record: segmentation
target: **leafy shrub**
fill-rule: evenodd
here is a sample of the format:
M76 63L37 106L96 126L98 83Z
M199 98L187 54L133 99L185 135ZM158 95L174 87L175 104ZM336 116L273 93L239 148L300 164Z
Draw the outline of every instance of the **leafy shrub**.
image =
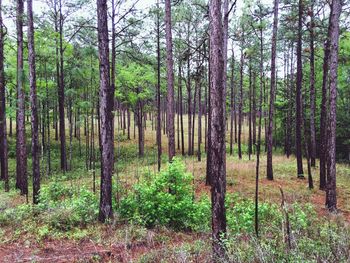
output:
M47 222L53 227L64 230L68 230L74 227L80 226L84 226L89 223L93 222L97 219L98 213L98 199L93 193L86 189L82 187L78 192L74 193L72 197L56 204L56 205L46 212L48 212Z
M209 220L202 220L210 217L202 215L208 213L208 203L203 201L199 202L194 201L192 185L193 176L189 173L186 173L184 164L178 158L174 158L173 162L169 164L167 168L158 174L154 175L154 177L135 185L133 192L123 199L122 198L119 211L123 219L128 219L144 225L148 227L152 227L158 225L170 226L177 229L194 229L200 224L207 224Z
M42 210L44 222L55 228L63 230L68 230L77 226L84 226L88 223L94 222L97 218L98 214L98 198L90 191L83 187L81 189L73 191L70 187L58 182L53 182L41 188L38 208Z
M73 193L72 189L64 184L59 182L53 182L46 185L42 186L40 190L40 194L39 199L40 203L48 205L50 203L58 202L71 197Z
M227 218L227 224L229 229L232 233L236 233L247 232L249 233L254 231L255 214L255 204L252 200L244 199L240 199L238 195L234 194L228 194L226 197L226 206L227 210L226 214ZM259 203L258 210L259 224L266 227L272 225L279 226L282 218L282 215L277 205L268 203Z
M4 226L19 223L24 220L31 218L33 214L33 209L31 205L25 204L21 204L16 207L12 208L4 209L5 210L0 213L0 226Z

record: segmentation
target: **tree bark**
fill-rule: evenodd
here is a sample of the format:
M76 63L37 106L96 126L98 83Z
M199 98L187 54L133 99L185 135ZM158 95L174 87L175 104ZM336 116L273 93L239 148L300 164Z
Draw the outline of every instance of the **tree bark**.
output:
M212 185L212 181L211 174L212 174L211 167L211 161L212 163L211 157L212 153L211 146L212 145L211 138L212 138L211 133L212 126L211 117L211 99L212 81L211 83L212 78L211 73L212 75L211 68L211 51L210 42L211 42L209 39L209 47L208 58L209 56L208 63L208 95L207 93L208 101L207 99L208 107L208 120L207 141L207 153L206 174L206 185Z
M184 138L184 134L183 115L183 105L182 80L182 70L181 59L179 62L179 73L178 80L179 98L179 108L181 132L181 151L183 156L185 155Z
M67 162L66 151L65 120L65 111L64 106L65 102L64 85L64 64L63 33L63 25L62 4L62 0L59 0L59 54L60 60L59 64L60 68L59 73L59 84L58 91L59 113L59 130L60 140L61 162L61 168L63 171L67 171Z
M174 76L173 67L172 36L171 13L171 0L165 0L165 26L166 36L167 70L167 120L168 142L168 149L170 163L175 155L175 139L174 116Z
M234 126L233 128L234 114L234 68L235 64L234 55L234 51L232 47L232 55L231 68L231 72L230 91L230 155L234 154L233 153L233 140L234 140L233 136L233 132Z
M329 98L329 121L328 125L329 129L329 134L327 134L328 140L328 145L327 150L328 156L328 168L326 194L326 206L330 212L335 212L337 209L336 182L336 129L337 85L338 56L339 44L339 19L341 11L341 0L333 0L332 5L332 11L330 21L329 39L330 43L329 63L330 67L330 72L329 83L330 87Z
M21 195L28 195L27 167L26 139L25 136L25 101L24 80L23 57L23 25L24 7L23 0L17 0L17 100L17 108L16 129L17 127L16 135L17 139L16 148L17 172L16 170L17 176L16 186L21 190Z
M331 19L333 11L331 5L331 10L329 19L328 32L327 38L324 47L323 69L322 86L322 98L321 105L320 128L320 145L319 149L320 165L320 184L319 186L320 190L326 190L326 168L327 156L326 152L327 148L327 126L326 128L327 122L327 112L328 94L327 96L328 88L329 63L330 49L330 41L329 39L331 27Z
M226 156L225 145L225 113L223 76L224 72L224 49L223 30L221 8L221 0L212 0L210 3L209 13L210 21L210 35L211 85L210 95L211 99L210 111L211 119L211 147L207 150L211 151L210 166L211 189L212 207L212 233L214 260L225 257L225 251L223 241L226 235L226 217L225 204L226 182L226 173L225 160Z
M287 116L286 135L286 153L288 159L291 153L291 140L292 120L292 96L294 88L294 43L292 43L291 50L290 72L289 82L287 94L288 100L288 109Z
M160 16L159 11L160 13L159 6L159 0L157 2L157 129L156 133L157 141L157 149L158 171L160 171L161 165L161 156L162 152L161 141L161 104L160 87L161 83L160 82L160 58Z
M108 219L113 217L112 206L112 176L114 160L113 129L113 122L114 90L110 83L109 54L107 12L107 0L97 0L98 33L98 46L99 52L100 74L100 105L101 131L101 146L102 150L101 169L101 184L100 197L99 220L104 223Z
M48 80L47 71L46 60L44 63L45 87L46 95L46 112L47 130L47 170L46 174L48 177L51 173L51 147L50 128L50 112L49 114L50 106L49 94L48 85ZM80 137L80 131L79 133L79 139Z
M39 145L38 118L37 100L36 81L36 73L35 56L34 33L33 11L32 8L32 0L27 0L28 24L28 56L29 70L30 92L31 114L32 136L32 161L33 183L33 203L37 204L39 200L38 200L40 188L40 170L39 153L40 149Z
M198 139L197 144L198 142L197 148L198 146L197 153L197 157L198 161L201 161L201 146L202 128L202 121L201 123L202 115L201 92L201 76L199 76L198 91Z
M273 170L272 161L273 139L273 132L274 106L275 101L276 85L276 55L277 39L278 17L278 10L279 2L278 0L274 0L274 11L273 34L272 38L271 59L271 72L270 93L269 116L269 121L267 137L267 176L266 174L268 180L273 180Z
M310 154L309 154L311 162L311 166L315 168L316 150L316 141L315 120L315 55L314 38L315 32L314 28L315 26L313 10L314 8L314 0L311 1L310 30Z
M1 180L4 180L4 187L6 192L10 191L9 190L9 185L8 164L8 144L7 140L6 117L6 109L5 90L5 86L4 63L4 36L5 36L3 28L2 11L2 0L0 0L0 143L1 147L0 148L0 161L1 171L0 176Z
M239 110L238 117L238 155L239 159L242 159L242 148L241 143L242 125L243 113L242 115L243 101L243 74L244 64L244 60L243 45L241 48L241 57L240 62L241 60L240 71L240 82L239 99L238 112ZM244 42L242 39L242 46Z
M303 4L303 0L299 0L299 6L298 29L297 53L297 63L296 98L296 132L295 136L296 140L296 146L297 168L297 178L304 178L302 159L302 135L301 137L302 131L302 98L301 94L302 86L303 75L302 68L302 30Z
M251 159L252 149L252 70L251 59L250 57L249 64L249 109L248 124L249 128L248 143L248 154L249 160Z

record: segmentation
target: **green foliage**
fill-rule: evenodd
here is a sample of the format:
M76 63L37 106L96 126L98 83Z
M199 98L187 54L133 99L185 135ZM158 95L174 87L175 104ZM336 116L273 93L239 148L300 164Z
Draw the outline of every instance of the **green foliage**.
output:
M50 205L51 203L55 203L71 197L73 193L70 187L59 182L53 182L51 183L43 186L40 190L40 197L39 195L40 204L45 206L46 207Z
M250 233L254 232L255 208L255 204L252 200L244 199L240 199L238 195L234 194L229 194L226 196L227 218L227 222L228 228L233 234ZM281 212L277 205L268 203L259 203L258 210L259 224L265 228L272 225L276 226L280 224L282 216Z
M187 229L198 230L202 228L207 228L208 224L208 218L207 216L210 212L208 202L203 199L198 202L194 201L193 194L192 183L193 177L190 173L186 173L184 164L176 157L162 172L134 186L134 192L131 193L121 201L120 211L121 217L150 227L157 225L169 226L178 229Z
M98 199L93 193L85 188L84 187L76 191L71 192L68 187L58 183L53 183L43 187L40 194L40 202L38 207L42 209L44 222L55 228L63 230L68 230L77 226L84 226L89 223L96 221L98 214Z
M44 223L44 225L38 229L38 235L41 237L47 236L50 228L52 228L65 231L79 226L81 227L96 221L98 214L98 198L90 191L83 187L83 188L74 191L62 183L55 182L42 186L40 194L40 202L36 207L28 204L19 205L13 208L6 208L0 215L0 226L12 225L16 224L19 225L28 220L35 218L37 223Z
M20 222L29 218L32 216L32 207L29 205L25 204L21 204L13 208L3 209L5 210L0 213L0 226L15 225L20 223Z

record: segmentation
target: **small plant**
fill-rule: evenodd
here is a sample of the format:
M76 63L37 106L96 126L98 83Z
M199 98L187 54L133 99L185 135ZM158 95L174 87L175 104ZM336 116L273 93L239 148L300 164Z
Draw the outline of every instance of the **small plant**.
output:
M228 229L234 234L239 234L243 232L247 233L251 233L254 231L255 209L255 203L251 200L244 199L240 199L238 195L234 194L228 194L226 198L226 202L227 214L226 212ZM259 203L258 209L259 215L258 213L259 221L260 225L265 227L270 226L278 227L281 223L282 215L277 205L268 203Z
M153 179L149 179L141 182L134 187L134 191L125 198L121 200L121 206L119 211L122 217L131 221L135 221L148 227L152 227L158 225L170 226L177 229L193 229L198 227L198 224L207 225L208 221L208 202L196 202L193 197L192 182L193 178L191 174L185 172L185 166L178 158L174 158L173 162L169 164L167 168L160 173L155 175Z

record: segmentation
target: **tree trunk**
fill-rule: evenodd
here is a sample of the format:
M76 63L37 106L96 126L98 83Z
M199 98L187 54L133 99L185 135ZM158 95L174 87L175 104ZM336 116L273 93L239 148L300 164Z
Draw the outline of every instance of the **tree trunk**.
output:
M279 0L274 0L274 11L273 34L272 38L271 59L271 72L270 93L269 116L269 121L267 137L267 179L273 180L272 154L273 146L273 132L274 106L275 101L276 85L276 54L277 38L278 16L278 12Z
M130 140L130 123L131 121L130 110L131 109L127 108L127 139Z
M211 140L211 126L212 128L211 119L211 95L212 85L211 78L212 80L211 71L211 51L210 42L212 41L209 41L209 47L208 58L209 56L208 63L208 100L208 113L207 111L208 116L208 120L207 141L207 153L206 174L206 185L212 185L212 181L211 174L212 174L211 169L211 161L212 163L211 157L212 153L211 146L212 145Z
M27 0L28 24L28 58L29 68L30 92L31 114L32 136L32 160L33 182L33 203L37 204L39 200L38 200L40 188L40 173L39 152L40 150L39 145L38 122L37 96L36 87L36 72L35 57L34 34L34 27L32 5L32 0Z
M313 183L312 173L311 168L311 163L309 151L309 140L311 143L310 137L309 135L306 126L307 128L306 116L305 111L303 111L303 115L304 133L304 143L305 155L307 162L308 181L309 190L314 188ZM306 109L306 104L303 98L302 100L305 106L302 108Z
M232 54L231 69L231 73L230 92L230 155L234 154L233 153L233 130L234 112L234 62L235 64L234 55L234 51L232 47Z
M292 96L294 88L294 43L292 43L291 52L290 71L289 84L287 93L288 101L288 111L287 116L286 135L286 153L288 159L291 153L291 140L292 120Z
M171 162L175 154L175 139L174 116L174 78L173 65L172 40L171 9L171 0L165 0L165 26L166 36L167 70L167 123L168 139L169 161Z
M263 61L264 57L263 48L263 34L262 27L260 27L260 59L259 63L260 75L260 84L259 105L259 114L258 133L256 149L256 168L255 189L255 231L258 238L259 234L259 219L258 215L259 189L259 178L260 160L261 136L262 124L263 112L262 114L263 108L262 110L263 102L263 90L264 86L263 82L264 76L263 70L264 68ZM260 4L259 7L261 6Z
M0 0L0 146L1 144L0 151L0 160L1 172L0 176L1 180L4 180L4 187L6 192L10 191L9 190L9 185L8 164L8 144L7 140L6 117L6 111L5 90L5 86L4 63L4 33L3 29L2 10L2 0Z
M225 204L226 182L226 173L225 160L226 156L225 145L225 119L224 88L223 83L224 75L224 45L222 19L221 8L221 0L212 0L210 3L209 13L210 21L210 35L211 85L210 95L211 99L210 111L211 119L211 144L209 150L211 151L210 166L211 189L212 209L212 233L214 260L218 258L224 259L225 255L225 251L223 241L226 237L226 217Z
M332 9L329 28L330 28L329 33L330 48L329 59L330 70L329 83L330 87L329 98L329 122L328 120L329 133L327 134L328 140L328 145L327 150L328 156L328 168L326 192L326 206L330 212L335 212L337 209L336 182L336 129L337 85L338 56L339 44L339 19L341 11L341 0L333 0L331 9Z
M242 117L243 99L243 73L244 63L244 59L243 46L242 47L241 52L241 53L240 78L240 83L239 106L238 125L238 155L239 159L242 159L242 149L241 145L242 123L243 115ZM243 45L244 42L242 39L242 44Z
M187 110L188 114L188 155L192 155L191 148L192 150L191 144L192 146L192 140L191 142L192 136L192 129L191 112L192 114L191 105L191 99L192 101L191 94L191 85L190 66L190 58L188 55L187 62L187 90L188 96L187 94L188 106Z
M143 157L144 155L144 138L143 119L143 107L141 99L138 99L137 106L136 114L137 118L138 136L139 153L139 157ZM137 93L138 95L139 93L139 89Z
M27 167L26 139L25 136L25 97L24 84L23 55L23 27L24 7L23 0L17 0L17 102L17 108L16 129L17 142L16 146L17 172L16 170L17 176L16 186L21 190L21 195L28 195Z
M253 72L253 78L252 95L252 137L253 151L255 149L256 141L256 72Z
M329 61L330 51L330 44L329 37L331 28L330 26L331 22L330 22L333 10L331 9L329 20L328 32L327 39L324 46L323 70L322 87L321 115L320 118L320 145L319 149L320 163L320 190L326 190L326 171L327 153L326 155L328 138L327 133L327 109L328 97L327 99L328 86Z
M49 111L50 109L49 99L48 80L47 73L46 60L44 63L45 85L46 97L46 112L47 130L47 171L46 173L48 177L51 173L51 147L50 128L50 115Z
M200 80L201 76L199 76L198 91L198 141L197 141L198 143L197 148L198 146L197 153L198 161L201 161L201 146L202 128L202 124L201 120L202 116L201 93L201 82Z
M101 184L100 197L99 220L104 223L108 219L113 217L112 206L112 176L114 161L113 129L114 91L113 86L110 85L109 52L108 38L107 7L107 0L97 0L98 33L99 63L100 61L100 101L101 135L101 146L102 150L101 169Z
M310 23L310 154L309 154L311 161L311 166L315 168L316 150L316 142L315 119L315 57L314 52L315 54L314 41L314 34L315 36L314 28L315 24L314 19L313 8L314 10L314 0L312 0L311 8Z
M182 86L182 68L181 61L179 61L179 73L178 80L179 98L179 108L181 132L181 149L182 155L185 155L184 138L184 133L183 116L183 103Z
M161 57L160 56L160 16L159 11L160 13L159 6L159 0L157 2L157 129L156 133L157 141L157 148L158 152L157 156L158 162L158 171L160 171L161 165L161 156L162 152L161 141L161 104L160 87L161 83L160 74L161 67L160 62Z
M295 136L296 140L296 146L297 168L297 178L304 178L303 170L302 157L302 139L301 135L302 131L302 98L301 94L302 86L303 75L302 68L302 27L303 5L303 0L299 0L299 6L298 29L297 53L297 63L296 98L296 132Z
M59 109L59 128L60 140L61 162L61 168L63 171L67 171L66 145L65 138L65 114L64 105L65 101L64 86L64 60L63 37L63 25L62 4L62 0L59 0L59 53L60 59L59 66L60 64L59 79L58 95Z
M251 57L249 63L249 109L248 124L249 128L248 145L248 154L249 160L251 159L252 149L252 72Z
M194 154L194 142L195 128L195 124L196 108L196 104L197 92L199 83L199 79L197 75L195 78L195 88L193 102L193 111L192 118L193 116L192 125L192 131L191 136L192 134L191 145L191 153Z

